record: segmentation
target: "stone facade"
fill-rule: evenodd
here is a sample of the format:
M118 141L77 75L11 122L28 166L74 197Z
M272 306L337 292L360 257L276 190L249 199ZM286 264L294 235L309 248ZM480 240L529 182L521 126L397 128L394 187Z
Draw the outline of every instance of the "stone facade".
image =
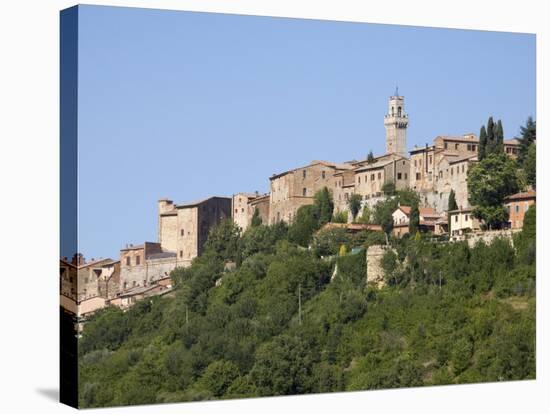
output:
M395 153L405 157L407 156L407 149L406 136L408 124L408 116L405 112L404 97L398 95L398 91L396 90L395 94L389 98L388 113L385 115L384 124L386 131L386 153L391 154Z
M384 254L388 251L389 247L384 245L373 245L368 247L366 254L367 268L367 284L372 284L379 288L385 287L385 277L383 269L381 263Z
M100 296L99 291L99 283L100 277L103 271L103 265L113 261L110 259L101 259L97 260L91 259L93 260L78 267L77 272L77 302L78 302L98 296Z
M270 191L269 224L273 224L279 221L292 222L299 207L312 204L315 193L326 186L329 190L334 188L335 178L335 174L342 171L354 169L352 164L335 164L322 161L314 161L306 166L284 172L280 174L274 175L270 178Z
M161 252L176 254L176 266L188 266L194 258L201 254L209 232L211 228L222 220L231 217L232 199L227 197L212 197L202 200L177 205L171 200L159 200L159 240Z
M460 209L448 212L450 219L450 236L458 236L468 232L476 231L480 229L480 223L478 219L473 216L473 209Z
M98 295L106 299L114 298L120 291L120 261L112 261L103 265L102 270L98 282Z
M269 224L270 200L270 194L264 194L253 199L248 202L249 222L251 220L255 210L258 210L261 219L263 224Z
M252 218L253 210L251 211L249 203L256 198L259 197L259 193L238 193L232 196L232 215L233 221L243 232L247 229L250 224L251 218Z

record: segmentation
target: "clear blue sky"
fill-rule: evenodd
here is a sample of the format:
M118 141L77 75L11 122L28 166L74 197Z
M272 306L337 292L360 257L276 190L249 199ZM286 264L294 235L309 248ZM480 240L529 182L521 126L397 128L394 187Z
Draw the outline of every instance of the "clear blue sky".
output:
M123 244L157 240L156 201L165 196L178 203L212 195L227 195L242 191L269 191L269 175L320 159L338 162L363 158L372 149L375 155L385 152L385 133L382 120L397 82L409 115L408 148L431 142L436 135L477 132L490 115L503 121L506 138L515 136L528 116L535 116L535 35L531 35L367 24L92 6L79 7L79 248L86 257L116 257Z

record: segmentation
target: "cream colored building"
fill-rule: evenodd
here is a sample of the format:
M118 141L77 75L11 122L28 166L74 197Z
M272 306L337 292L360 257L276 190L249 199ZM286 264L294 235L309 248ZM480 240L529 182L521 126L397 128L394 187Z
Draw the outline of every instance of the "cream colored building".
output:
M450 219L450 236L459 236L469 231L476 231L480 229L480 223L478 219L473 216L473 209L460 209L458 210L453 210L448 212Z

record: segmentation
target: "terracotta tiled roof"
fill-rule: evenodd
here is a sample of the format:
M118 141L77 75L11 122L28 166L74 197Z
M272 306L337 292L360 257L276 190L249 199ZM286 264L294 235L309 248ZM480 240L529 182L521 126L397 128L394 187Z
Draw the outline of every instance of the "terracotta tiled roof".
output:
M517 193L509 196L504 200L509 201L528 199L532 199L536 198L536 191L532 190L529 190L529 191Z

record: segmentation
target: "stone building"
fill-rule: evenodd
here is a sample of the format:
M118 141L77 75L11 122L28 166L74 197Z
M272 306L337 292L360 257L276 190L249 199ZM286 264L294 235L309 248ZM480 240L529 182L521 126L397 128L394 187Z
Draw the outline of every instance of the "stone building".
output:
M337 212L349 211L348 202L349 198L355 191L355 170L344 170L334 174L334 185L332 189L333 200L334 204L334 211ZM348 219L352 219L349 216Z
M99 276L98 283L98 295L106 299L114 298L120 291L120 261L118 260L116 261L112 261L105 263L102 267L102 271Z
M262 224L269 224L270 198L270 194L268 193L263 195L256 197L248 202L249 220L249 224L251 220L255 211L258 210L259 216L262 220Z
M511 229L522 229L525 215L529 208L536 203L536 192L533 190L529 190L529 191L517 193L507 197L505 200L505 205L508 211L509 215L509 224Z
M408 115L405 113L404 96L399 96L397 88L395 94L389 98L388 113L385 115L384 124L386 131L386 153L391 154L395 153L403 157L407 157L407 147L406 136L408 124Z
M375 159L373 163L368 163L359 166L354 169L354 192L360 195L369 208L373 207L376 203L384 198L383 189L384 185L388 183L393 183L398 191L408 188L408 177L410 169L410 163L409 159L397 154L386 154Z
M91 298L100 296L99 289L99 283L100 277L103 271L103 265L113 262L108 258L106 259L99 259L97 260L93 259L89 262L86 262L77 267L77 294L76 301L80 302Z
M212 197L184 204L175 205L172 200L163 199L159 201L159 221L158 230L161 253L176 253L177 266L188 266L194 258L202 254L203 248L211 228L222 220L231 218L232 199L227 197Z
M419 230L425 232L431 232L435 234L440 234L442 228L437 224L442 217L432 207L419 207ZM409 233L410 218L412 210L410 206L400 206L392 213L393 223L393 234L397 237L401 237L405 234Z
M316 192L327 186L329 190L334 188L335 178L335 174L344 171L353 169L353 165L345 163L343 164L336 164L324 161L314 161L308 165L290 170L270 177L270 191L269 224L273 224L279 221L292 222L298 208L304 205L308 205L313 204L313 198Z
M163 251L160 243L146 242L136 246L130 245L120 251L120 291L124 292L131 288L148 286L161 279L168 277L170 273L178 264L176 258L176 253Z
M250 202L260 196L257 192L255 193L238 193L233 195L232 200L232 214L233 222L244 232L250 224L253 212L250 207Z
M77 266L66 259L68 258L63 258L65 259L60 259L60 294L75 301L76 301L77 297Z
M450 227L449 231L451 236L458 236L462 235L467 232L476 231L480 229L480 223L478 219L473 216L473 210L470 208L466 209L462 209L454 210L448 212L449 217Z

